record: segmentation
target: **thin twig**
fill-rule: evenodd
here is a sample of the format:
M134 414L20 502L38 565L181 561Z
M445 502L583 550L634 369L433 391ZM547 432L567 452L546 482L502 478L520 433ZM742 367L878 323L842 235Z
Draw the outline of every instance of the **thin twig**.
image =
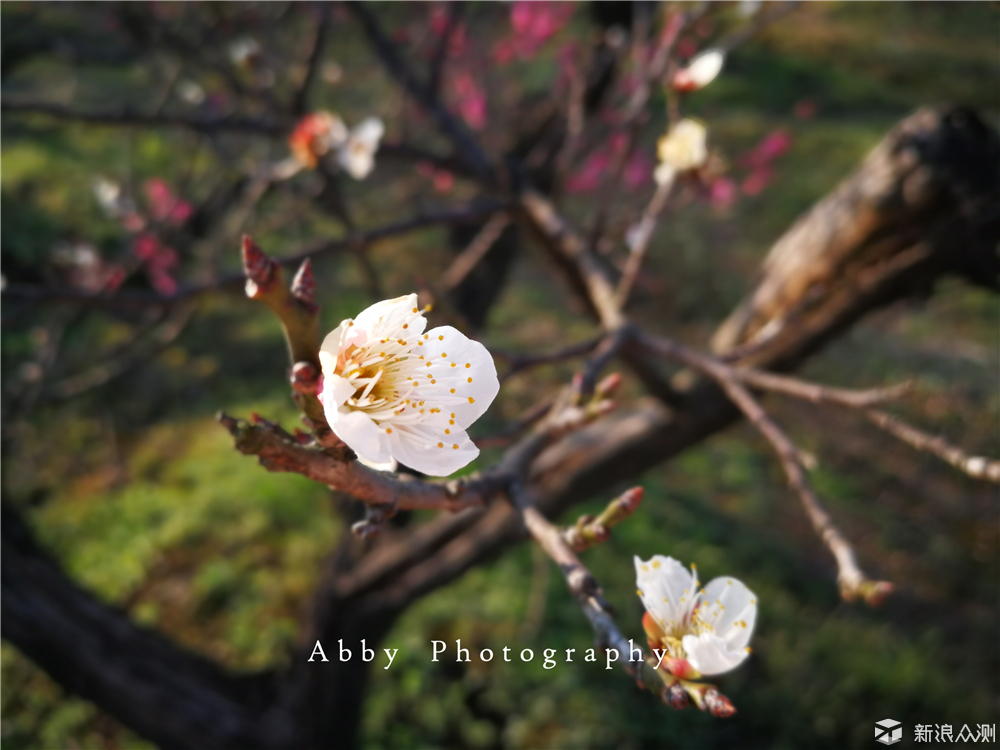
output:
M505 213L498 213L489 219L469 244L455 258L449 267L443 274L438 284L440 288L449 291L454 290L482 260L493 246L497 239L510 222L510 217Z
M672 179L658 185L648 205L634 230L630 230L629 253L623 273L616 290L616 302L619 308L624 308L643 264L656 224L657 219L665 206L672 192L676 180Z
M428 88L431 95L435 97L439 96L441 82L445 64L449 55L449 49L452 35L459 24L465 9L463 1L457 0L447 4L447 12L446 23L431 61L428 79Z
M36 302L64 302L103 308L134 308L155 305L166 306L191 297L229 287L241 285L245 278L242 272L222 275L211 281L181 286L174 294L166 295L136 290L120 290L113 293L94 293L70 287L39 286L11 283L2 290L2 297ZM480 201L475 204L421 215L342 237L313 244L289 256L276 258L277 262L285 266L297 265L306 259L337 252L353 251L391 237L432 226L470 220L494 213L504 208L502 203Z
M412 67L405 62L392 42L382 30L374 15L363 2L350 2L345 6L359 21L373 49L389 73L417 103L423 107L445 135L451 140L477 177L488 184L495 183L495 173L488 157L463 122L450 112L428 86L417 80Z
M863 412L877 426L918 450L930 453L973 478L1000 483L1000 461L978 456L971 456L943 439L920 430L892 415L877 409L867 409Z
M520 514L528 532L562 572L568 588L593 628L597 646L615 649L618 655L617 662L640 684L649 685L658 695L662 680L655 668L648 664L644 654L641 660L635 662L629 661L633 647L617 627L604 602L600 587L591 573L564 540L559 529L546 519L533 505L531 497L520 483L513 483L508 491L512 503Z
M515 354L491 348L490 350L494 357L508 361L508 368L501 377L502 382L521 372L538 366L560 362L589 353L601 343L605 337L599 336L588 340L573 344L561 349L541 354Z
M382 506L393 506L397 509L425 509L457 511L470 507L482 506L503 485L493 478L451 481L442 483L406 479L391 474L370 469L343 452L321 449L314 445L302 444L279 428L261 420L252 424L221 414L217 418L235 438L235 446L241 453L257 456L259 461L268 471L297 473L315 481L345 492L367 504Z
M149 114L136 111L126 107L116 111L96 112L84 112L54 103L3 100L0 104L0 111L4 114L29 114L42 115L61 120L68 120L97 125L118 126L181 127L209 134L230 131L254 133L271 136L279 136L290 128L291 123L283 123L262 119L237 116L205 117L165 113Z
M330 5L326 3L319 3L320 20L316 30L311 51L306 66L306 72L292 102L292 111L297 116L303 116L308 110L308 105L310 89L318 71L327 39L331 19Z
M733 368L711 357L665 339L642 335L641 340L646 347L660 354L674 359L708 376L717 383L757 430L771 443L785 471L789 485L798 495L814 529L834 556L838 566L838 581L842 597L848 601L861 597L871 604L878 604L891 589L891 583L870 580L859 567L852 547L834 523L809 484L801 458L801 453L780 427L773 421L756 399L732 372Z

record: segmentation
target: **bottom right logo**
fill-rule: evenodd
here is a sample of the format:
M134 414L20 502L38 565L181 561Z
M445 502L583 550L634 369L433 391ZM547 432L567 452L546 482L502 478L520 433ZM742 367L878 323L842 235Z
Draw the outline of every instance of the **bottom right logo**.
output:
M876 722L875 737L876 741L886 745L894 744L902 739L902 726L901 722L891 719L884 719Z

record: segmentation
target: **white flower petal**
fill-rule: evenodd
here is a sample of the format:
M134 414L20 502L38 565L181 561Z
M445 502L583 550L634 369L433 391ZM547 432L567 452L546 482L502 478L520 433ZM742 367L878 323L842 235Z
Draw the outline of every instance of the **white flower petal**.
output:
M689 663L699 672L705 676L717 675L731 670L740 664L748 657L749 653L745 648L733 649L729 648L724 640L715 634L703 633L699 636L685 635L682 639L682 645Z
M479 451L462 428L448 425L446 420L437 419L416 424L394 426L389 436L392 454L404 465L431 476L447 476L467 465L479 455Z
M416 336L422 333L426 325L426 320L423 316L418 305L418 299L415 293L376 303L367 308L354 318L355 327L372 332L372 337L380 339L386 337L394 340L404 333L406 338ZM401 327L408 324L406 330Z
M324 377L323 389L321 399L323 403L328 422L332 422L339 409L347 400L353 396L356 390L356 386L346 379L334 374Z
M726 577L721 577L712 580L705 588L698 614L700 621L710 627L716 635L722 638L730 649L738 650L746 647L750 640L755 623L757 611L756 595L737 579Z
M325 336L320 348L321 352L327 352L332 354L335 359L339 352L340 342L342 333L347 321L344 321L335 329Z
M379 142L384 132L384 125L380 119L372 117L365 120L353 129L346 141L338 150L338 160L341 166L355 179L362 179L370 173L374 166L374 156L378 148Z
M673 182L677 172L676 168L669 164L665 163L660 163L654 171L654 180L658 185L665 186Z
M377 471L390 472L397 472L399 464L397 460L393 458L386 462L372 462L359 455L358 458L359 462Z
M326 132L322 137L323 145L328 149L336 149L341 147L349 139L349 131L341 118L335 114L329 113L323 113Z
M487 349L480 343L470 339L451 326L442 326L429 331L422 336L417 348L425 366L417 368L416 380L420 399L439 406L450 414L458 427L468 427L484 413L499 392L499 383L494 362Z
M694 85L701 88L712 82L720 73L724 65L725 55L721 50L713 48L701 52L692 59L686 69Z
M369 147L373 150L377 148L380 140L384 134L385 129L384 124L379 117L369 117L364 120L353 128L351 132L351 137Z
M674 558L657 555L647 561L642 561L638 556L634 557L636 573L636 584L645 608L665 632L669 634L688 620L697 600L697 578Z
M370 463L385 463L391 460L390 441L384 431L370 418L364 412L343 408L331 414L327 409L328 421L333 432L361 457Z

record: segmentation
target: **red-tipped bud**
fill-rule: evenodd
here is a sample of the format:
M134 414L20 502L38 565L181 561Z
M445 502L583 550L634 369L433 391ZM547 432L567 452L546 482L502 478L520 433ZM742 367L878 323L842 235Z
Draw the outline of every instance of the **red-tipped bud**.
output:
M684 710L689 704L689 698L686 690L680 684L676 683L672 685L665 686L661 694L661 698L667 705L676 710Z
M298 362L293 365L290 379L293 389L297 392L305 394L314 394L318 392L319 388L319 373L313 364L306 362Z
M268 285L274 277L277 264L258 247L248 235L244 235L242 239L242 256L244 271L247 278L246 292L249 297L256 297L259 291Z
M619 498L618 503L622 510L629 514L635 511L642 502L644 495L644 487L638 486L625 491Z
M621 373L612 373L600 381L595 387L595 395L602 398L606 398L614 394L620 386L623 380Z
M736 709L728 698L722 694L714 687L710 687L704 694L704 702L707 709L713 717L722 718L726 718L730 717L736 713Z
M316 284L314 275L311 268L310 260L308 258L303 261L292 282L291 288L291 292L294 297L307 306L311 307L315 307L315 300Z

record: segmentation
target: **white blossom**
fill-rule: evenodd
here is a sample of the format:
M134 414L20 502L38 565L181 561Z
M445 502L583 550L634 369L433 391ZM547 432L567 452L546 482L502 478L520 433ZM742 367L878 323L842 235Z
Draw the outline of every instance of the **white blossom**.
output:
M242 37L230 43L228 50L231 61L237 65L244 66L250 63L261 54L261 46L256 40L250 37Z
M373 304L355 318L345 320L325 338L319 354L325 382L320 396L330 428L368 464L380 468L396 460L411 468L433 476L448 476L475 459L479 452L465 430L486 411L500 389L495 367L487 348L447 325L424 332L426 320L414 294Z
M672 181L678 173L698 168L704 165L708 157L706 128L700 122L684 117L667 133L658 140L658 156L660 162L654 173L654 180L662 186Z
M187 103L193 105L199 105L205 100L206 94L202 86L195 81L190 79L186 79L178 82L176 90L180 98Z
M750 651L748 647L757 614L756 596L741 581L728 577L716 578L703 588L699 588L695 566L689 571L673 558L657 555L646 562L635 556L638 593L652 621L646 628L651 647L666 648L668 660L675 660L674 672L684 671L685 661L700 675L715 675L732 670L746 659Z
M125 194L120 184L101 176L97 176L92 181L92 187L94 195L101 209L108 217L118 219L135 213L135 205Z
M355 179L364 179L372 170L374 166L374 157L384 132L384 124L378 117L369 117L354 127L342 142L336 145L338 162Z

